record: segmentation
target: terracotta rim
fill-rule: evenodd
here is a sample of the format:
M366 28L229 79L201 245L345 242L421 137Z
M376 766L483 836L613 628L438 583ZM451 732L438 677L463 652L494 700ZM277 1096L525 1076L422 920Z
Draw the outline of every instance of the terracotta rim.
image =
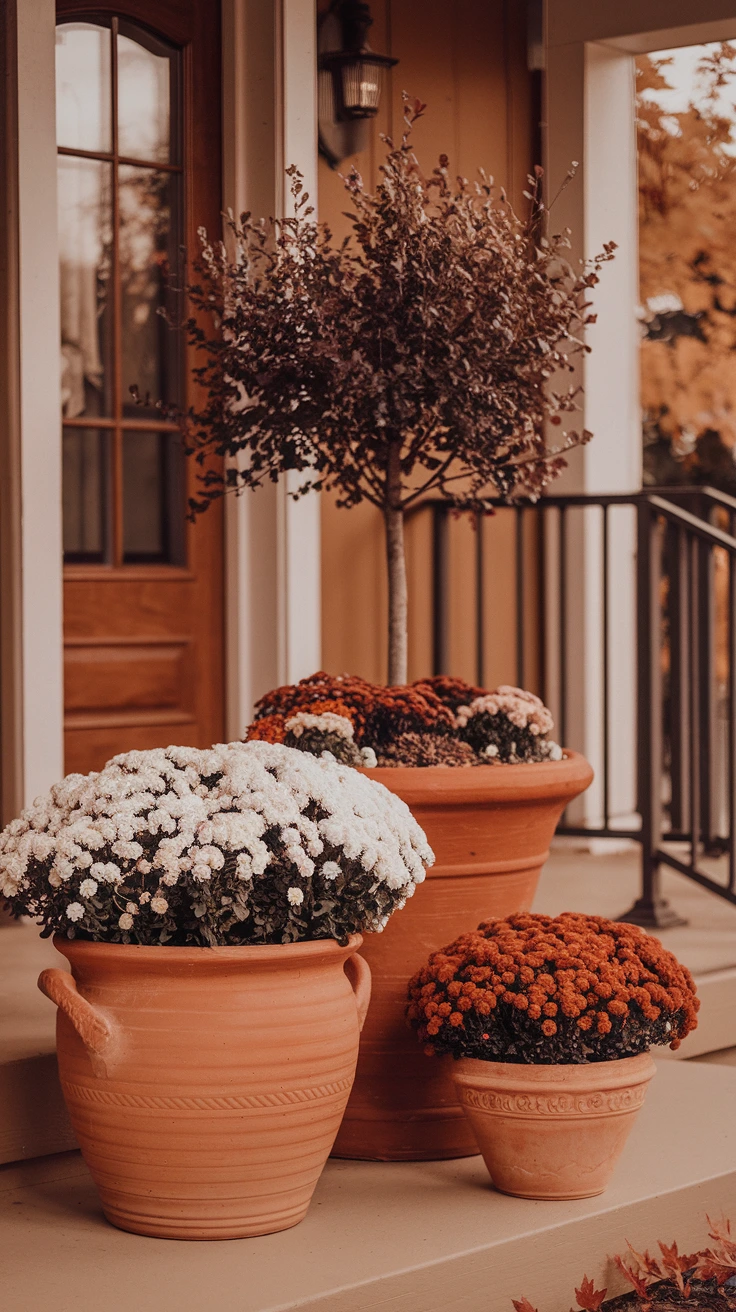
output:
M520 1085L542 1087L546 1084L556 1087L561 1083L586 1085L591 1083L611 1085L633 1083L637 1074L649 1071L655 1064L650 1050L630 1056L601 1062L557 1064L509 1063L490 1061L478 1058L460 1058L454 1064L455 1074L460 1077L464 1075L468 1081L483 1080L492 1080L494 1085L499 1088L518 1089Z
M568 749L562 761L463 767L442 765L425 767L407 766L362 768L361 772L390 788L394 784L408 804L426 802L428 793L432 794L433 805L441 805L444 797L450 806L462 802L478 802L489 797L512 800L535 799L548 796L576 795L592 782L593 770L583 754Z
M334 939L328 938L285 944L259 944L219 947L122 944L63 938L59 935L53 938L54 947L63 955L76 961L104 957L105 961L124 963L129 969L134 962L151 963L158 960L178 965L197 965L224 964L247 959L258 962L273 962L277 965L286 958L307 958L312 960L340 956L348 957L358 950L363 941L362 934L349 935L348 941L343 947Z

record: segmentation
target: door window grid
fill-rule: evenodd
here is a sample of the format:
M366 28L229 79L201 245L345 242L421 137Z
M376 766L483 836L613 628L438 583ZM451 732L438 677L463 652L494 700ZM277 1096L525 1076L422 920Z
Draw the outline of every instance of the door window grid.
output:
M162 419L153 406L135 406L129 391L130 383L138 383L145 396L150 372L152 398L180 404L183 396L183 343L181 334L169 328L157 312L160 303L179 320L179 293L171 289L173 275L180 275L184 216L180 53L117 16L85 23L61 22L59 32L71 29L109 42L109 69L104 90L109 120L97 134L106 150L59 144L60 175L71 168L99 170L95 206L84 178L76 190L76 210L72 209L72 241L82 242L97 218L95 270L78 265L77 275L96 278L97 314L93 327L81 323L79 286L66 287L77 343L62 342L62 368L71 364L72 385L65 389L65 408L76 387L76 401L62 417L66 482L64 494L65 562L120 566L129 563L184 563L184 460L175 423ZM149 148L143 156L120 153L121 135L130 142L136 132L120 124L121 48L129 61L147 54L164 61L169 92L162 116L166 132L156 137L149 118L139 136ZM135 87L128 86L123 103L135 104ZM86 350L86 367L68 358ZM161 107L161 64L154 75ZM69 188L60 187L61 202L69 201ZM62 300L66 296L62 263Z

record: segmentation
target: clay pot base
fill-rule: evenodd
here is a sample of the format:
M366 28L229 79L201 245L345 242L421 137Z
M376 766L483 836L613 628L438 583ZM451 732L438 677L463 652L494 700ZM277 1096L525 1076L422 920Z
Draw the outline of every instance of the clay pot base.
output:
M645 1096L656 1066L648 1052L632 1057L583 1065L524 1065L463 1058L456 1062L453 1074L460 1103L474 1132L496 1191L517 1197L553 1201L570 1200L598 1196L605 1191Z
M209 1240L258 1236L291 1228L303 1219L338 1129L353 1081L360 1030L370 997L370 971L355 954L361 937L353 934L345 947L330 939L283 945L203 948L121 945L56 939L56 947L69 959L74 975L53 968L43 972L38 985L57 1005L57 1046L61 1084L77 1139L99 1193L105 1217L117 1228L143 1235L184 1240Z
M364 772L403 798L426 833L437 860L404 908L392 917L382 934L365 934L361 954L370 964L373 980L372 1003L362 1035L355 1083L333 1151L334 1156L366 1160L442 1160L477 1155L478 1145L457 1101L453 1083L451 1058L428 1058L404 1019L408 978L426 962L428 955L486 919L529 909L558 819L565 806L591 782L593 770L583 756L570 751L564 761L475 767L377 768Z
M571 1201L601 1196L606 1191L607 1185L586 1192L562 1193L553 1195L549 1193L525 1192L518 1190L502 1189L491 1180L491 1186L494 1191L506 1196L538 1201Z
M106 1208L102 1208L105 1219L116 1228L122 1231L148 1237L168 1239L175 1241L200 1242L254 1238L291 1229L304 1220L308 1210L308 1205L291 1219L280 1222L272 1221L255 1225L251 1222L233 1220L221 1225L211 1222L204 1223L200 1220L186 1224L177 1222L172 1218L170 1225L165 1218L148 1225L136 1215L128 1220Z

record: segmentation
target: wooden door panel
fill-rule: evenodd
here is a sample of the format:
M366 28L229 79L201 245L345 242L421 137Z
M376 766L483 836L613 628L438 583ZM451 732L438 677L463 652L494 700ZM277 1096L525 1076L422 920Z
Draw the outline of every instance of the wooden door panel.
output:
M124 482L125 442L135 431L173 443L169 425L151 412L133 413L125 379L126 306L136 297L135 279L124 285L125 259L136 259L138 234L123 188L132 168L119 145L119 113L113 111L112 146L99 163L112 169L112 234L107 262L108 292L103 289L106 342L100 340L97 356L111 372L104 393L82 378L82 399L65 420L66 433L104 433L103 513L110 519L95 561L65 566L65 742L67 771L99 769L109 757L123 751L171 744L207 746L223 737L224 696L223 507L214 505L197 524L183 523L186 497L194 491L195 473L188 461L175 499L166 483L176 449L159 468L161 506L181 517L169 562L127 563L124 497L137 497L139 486ZM126 0L118 5L90 0L58 0L57 13L59 23L85 23L109 28L112 63L133 34L153 64L173 47L171 74L182 102L179 132L172 132L168 167L184 203L178 220L189 262L196 256L198 227L219 231L221 202L220 107L220 4L215 0ZM157 180L141 187L141 223L148 220L163 176L151 152L135 175ZM194 359L182 349L184 391L152 399L188 405L194 401L191 376ZM61 319L67 360L74 362L76 346ZM145 365L145 349L129 347L127 357ZM62 152L67 169L77 143L67 141ZM90 351L89 328L77 354ZM162 376L182 377L168 364ZM126 236L119 224L125 204ZM112 105L119 78L112 76ZM74 290L75 270L65 272ZM86 507L79 502L75 527ZM131 314L145 306L140 297ZM171 359L170 340L164 348Z
M137 717L128 724L117 721L110 727L98 725L76 728L72 717L65 727L65 768L68 773L88 773L91 768L90 761L103 764L122 751L145 750L172 745L201 747L202 742L197 723L192 720L167 719L163 715L157 717L152 724L141 723L141 717Z
M68 715L91 714L102 712L134 712L158 708L189 714L193 713L192 643L189 638L161 643L155 640L122 644L118 635L107 639L98 638L94 646L85 643L65 644L65 702Z

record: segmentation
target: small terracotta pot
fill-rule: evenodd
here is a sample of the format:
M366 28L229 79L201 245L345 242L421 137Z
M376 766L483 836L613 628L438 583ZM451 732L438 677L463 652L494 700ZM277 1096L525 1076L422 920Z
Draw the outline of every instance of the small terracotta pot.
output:
M451 1158L477 1154L477 1146L455 1098L451 1058L428 1062L404 1018L408 980L431 953L487 918L530 909L557 822L565 806L591 783L593 770L582 755L571 751L559 762L471 767L377 768L364 772L400 796L409 806L435 852L436 862L403 910L392 917L383 933L365 935L361 953L370 964L373 984L371 1009L362 1035L355 1084L334 1149L335 1155L353 1158L408 1160Z
M208 1240L260 1235L289 1228L303 1219L338 1129L354 1077L360 1030L370 998L370 970L356 953L362 938L354 934L344 948L329 939L287 945L209 948L156 947L55 940L55 947L70 960L72 971L44 970L38 987L57 1004L57 1047L62 1087L77 1139L99 1192L106 1218L121 1229L159 1237Z
M460 1103L477 1140L495 1187L503 1193L532 1199L574 1199L599 1195L606 1189L656 1069L649 1052L632 1057L583 1065L524 1065L463 1058L455 1062L453 1073Z

